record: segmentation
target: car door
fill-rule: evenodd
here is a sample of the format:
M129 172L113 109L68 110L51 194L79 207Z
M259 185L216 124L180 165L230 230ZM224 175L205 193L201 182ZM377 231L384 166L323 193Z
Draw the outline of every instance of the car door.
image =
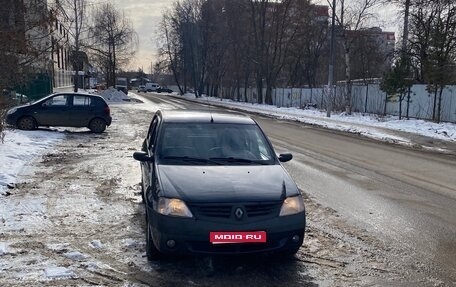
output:
M148 153L149 156L153 156L158 128L160 123L158 115L153 118L153 119L149 128L148 134L145 140L144 139L142 150ZM154 161L141 162L144 189L146 192L147 197L147 192L151 189L155 187L154 182Z
M95 108L96 108L94 100L92 97L83 95L73 95L72 105L70 106L69 113L69 117L70 125L76 127L84 127L88 126L89 122L94 116L96 112Z
M69 117L68 113L70 106L71 95L61 94L54 96L47 99L38 106L35 110L33 114L39 125L48 126L68 126L69 122Z

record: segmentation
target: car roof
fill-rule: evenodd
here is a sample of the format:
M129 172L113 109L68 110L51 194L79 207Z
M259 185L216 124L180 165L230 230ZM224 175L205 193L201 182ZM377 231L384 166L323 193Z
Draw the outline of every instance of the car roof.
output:
M239 113L229 113L209 111L193 110L164 110L156 112L161 115L162 121L168 123L222 123L245 124L256 124L254 120L247 116Z
M95 94L86 93L82 92L59 92L50 95L44 98L48 98L53 96L64 95L82 96L92 97L100 99L106 102L106 101L102 96Z
M88 92L57 92L59 93L55 93L50 96L61 95L76 95L83 96L96 97L100 97L99 95L87 93Z

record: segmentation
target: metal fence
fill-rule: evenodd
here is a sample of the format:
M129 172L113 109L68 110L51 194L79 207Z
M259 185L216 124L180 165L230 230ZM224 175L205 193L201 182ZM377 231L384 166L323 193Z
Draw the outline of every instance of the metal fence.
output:
M272 101L275 106L280 107L291 107L304 108L307 106L313 106L319 109L326 109L328 96L325 88L277 88L272 90ZM361 85L357 84L352 86L352 106L354 112L358 112L376 114L383 114L385 106L385 102L386 94L380 90L379 84L375 84ZM434 104L434 94L427 92L427 85L414 85L411 89L409 108L409 117L414 118L432 120ZM452 122L456 122L456 86L447 86L444 90L442 95L441 112L441 121ZM399 102L397 97L390 97L386 105L386 114L399 116ZM253 88L246 89L248 90L241 89L241 101L245 101L251 103L257 103L257 90ZM334 99L333 106L339 110L343 110L343 103L344 87L338 85ZM236 99L233 89L225 88L223 90L224 98ZM402 101L402 115L405 116L407 107L407 99ZM262 94L265 95L266 91L265 89ZM436 105L438 107L438 98Z

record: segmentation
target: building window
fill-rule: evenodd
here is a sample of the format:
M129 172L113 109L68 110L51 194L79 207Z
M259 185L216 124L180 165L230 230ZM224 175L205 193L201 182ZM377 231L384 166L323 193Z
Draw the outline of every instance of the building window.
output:
M62 47L61 57L62 69L65 69L64 56L64 50Z
M60 67L60 55L59 54L60 50L58 46L56 50L57 60L57 65L59 69Z

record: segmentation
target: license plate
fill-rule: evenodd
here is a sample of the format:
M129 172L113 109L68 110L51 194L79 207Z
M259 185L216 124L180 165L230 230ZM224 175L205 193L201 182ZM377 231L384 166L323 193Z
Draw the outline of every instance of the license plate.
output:
M266 231L255 231L253 232L210 232L210 242L213 244L226 244L247 243L266 243Z

